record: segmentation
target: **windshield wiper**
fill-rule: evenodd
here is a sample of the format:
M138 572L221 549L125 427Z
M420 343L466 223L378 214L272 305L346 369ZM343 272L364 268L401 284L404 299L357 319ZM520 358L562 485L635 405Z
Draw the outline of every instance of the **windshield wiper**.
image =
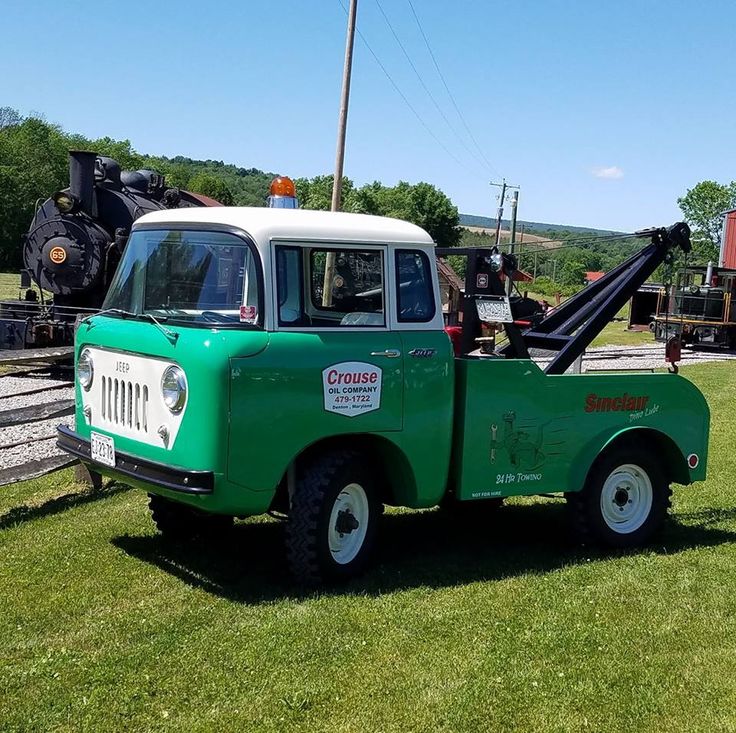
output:
M176 344L179 334L163 326L161 322L149 313L136 313L127 310L116 308L108 308L103 310L82 319L81 323L87 323L95 316L111 314L120 316L122 318L144 318L150 321L156 326L172 345Z
M145 312L139 315L148 319L157 326L157 327L172 345L175 345L179 337L179 333L173 331L163 326L161 322L149 313Z

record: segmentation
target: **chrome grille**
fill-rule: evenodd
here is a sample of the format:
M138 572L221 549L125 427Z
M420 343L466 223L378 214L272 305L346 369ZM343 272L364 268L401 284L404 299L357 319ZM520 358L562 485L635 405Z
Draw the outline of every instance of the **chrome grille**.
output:
M101 414L102 420L116 426L121 426L146 433L148 432L148 416L149 390L147 385L121 379L102 376L101 381Z

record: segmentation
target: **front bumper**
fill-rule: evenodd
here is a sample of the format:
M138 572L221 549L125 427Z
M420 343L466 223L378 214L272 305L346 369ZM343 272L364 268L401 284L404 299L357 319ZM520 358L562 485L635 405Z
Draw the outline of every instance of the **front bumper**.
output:
M116 451L116 464L114 468L91 460L91 446L90 442L65 426L57 426L57 446L63 450L104 473L110 472L163 489L194 495L212 494L214 490L214 473L210 471L195 471L178 468L140 458Z

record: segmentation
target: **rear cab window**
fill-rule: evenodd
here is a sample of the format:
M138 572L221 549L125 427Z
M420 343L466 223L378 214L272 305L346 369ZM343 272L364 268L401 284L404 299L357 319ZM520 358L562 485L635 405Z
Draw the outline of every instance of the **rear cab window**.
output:
M427 323L434 318L436 310L433 288L432 271L429 258L425 252L419 250L397 249L395 253L396 286L397 298L397 317L399 322L410 323Z

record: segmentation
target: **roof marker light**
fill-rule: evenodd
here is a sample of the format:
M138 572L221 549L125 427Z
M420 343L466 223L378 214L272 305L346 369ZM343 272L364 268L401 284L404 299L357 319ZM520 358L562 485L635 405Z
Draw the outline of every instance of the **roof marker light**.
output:
M269 208L287 208L294 209L298 208L298 201L294 182L289 177L283 176L277 176L272 181L269 188L268 205Z

